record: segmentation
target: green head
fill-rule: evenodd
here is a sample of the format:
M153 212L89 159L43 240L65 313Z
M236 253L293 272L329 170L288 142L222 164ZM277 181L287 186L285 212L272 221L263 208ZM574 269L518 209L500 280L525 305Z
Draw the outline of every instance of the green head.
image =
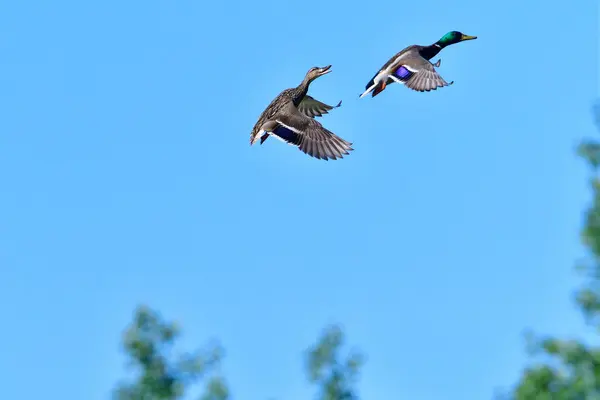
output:
M472 40L478 38L475 36L469 36L457 31L451 31L446 34L436 43L442 47L468 40Z

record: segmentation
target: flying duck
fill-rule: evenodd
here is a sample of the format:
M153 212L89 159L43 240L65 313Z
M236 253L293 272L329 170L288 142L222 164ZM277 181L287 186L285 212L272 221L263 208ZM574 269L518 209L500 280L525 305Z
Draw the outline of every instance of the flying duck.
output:
M450 45L464 41L476 39L476 36L469 36L457 31L451 31L444 35L441 39L429 46L413 45L407 47L389 59L368 83L365 88L365 92L360 95L361 98L372 92L372 97L374 97L383 91L387 86L394 82L400 83L405 85L410 89L421 92L435 90L440 87L452 85L454 81L448 83L434 70L440 66L442 60L439 60L434 64L429 61L435 56L444 48Z
M341 101L334 107L321 102L315 99L307 94L310 83L317 78L330 72L331 65L324 67L314 67L309 70L301 83L297 87L284 90L270 103L260 116L253 129L250 136L250 145L254 144L260 139L261 145L271 136L298 148L306 154L315 158L327 160L331 159L335 160L349 154L353 149L351 143L339 137L322 126L315 118L327 114L331 109L341 106Z

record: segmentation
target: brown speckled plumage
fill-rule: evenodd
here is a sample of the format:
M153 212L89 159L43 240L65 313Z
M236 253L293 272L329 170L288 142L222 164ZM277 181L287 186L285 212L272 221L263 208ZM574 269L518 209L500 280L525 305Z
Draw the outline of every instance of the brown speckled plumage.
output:
M253 128L250 137L250 145L255 144L258 140L262 144L268 137L272 135L289 144L295 146L308 155L316 158L326 160L331 159L335 160L349 154L352 143L346 141L325 128L313 118L327 114L331 109L341 106L341 101L334 107L321 102L307 95L308 89L311 82L318 77L328 73L330 66L322 68L311 68L302 82L298 87L284 90L266 107Z

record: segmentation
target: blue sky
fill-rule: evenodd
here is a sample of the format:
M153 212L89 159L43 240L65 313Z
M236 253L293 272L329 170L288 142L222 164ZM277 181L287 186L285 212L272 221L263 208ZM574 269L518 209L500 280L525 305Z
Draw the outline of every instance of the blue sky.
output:
M328 323L342 323L350 341L369 356L359 385L362 398L489 399L495 389L513 384L526 361L522 330L569 335L585 334L570 297L577 282L571 266L583 253L578 241L581 213L588 200L585 166L573 153L580 138L596 134L589 109L597 94L598 15L596 2L585 0L572 7L541 1L475 1L414 3L339 1L316 3L276 1L105 1L101 2L39 1L4 2L0 6L0 191L0 299L3 393L8 398L105 399L124 372L119 338L136 305L145 302L181 324L185 334L182 345L191 348L217 337L227 349L224 369L237 399L306 399L313 393L302 373L302 353ZM323 102L343 105L319 121L354 145L355 151L341 161L321 162L275 140L250 148L249 132L264 107L283 89L297 85L310 67L333 64L332 73L315 81L309 93ZM455 85L425 95L394 85L377 97L357 99L367 81L390 56L411 43L430 44L452 29L480 37L442 50L440 74Z

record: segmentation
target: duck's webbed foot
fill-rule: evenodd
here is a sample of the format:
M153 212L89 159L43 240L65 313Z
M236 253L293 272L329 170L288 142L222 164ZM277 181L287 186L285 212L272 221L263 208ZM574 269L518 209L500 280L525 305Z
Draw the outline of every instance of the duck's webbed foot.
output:
M441 59L440 59L435 63L433 63L433 66L437 68L440 67L441 63Z

